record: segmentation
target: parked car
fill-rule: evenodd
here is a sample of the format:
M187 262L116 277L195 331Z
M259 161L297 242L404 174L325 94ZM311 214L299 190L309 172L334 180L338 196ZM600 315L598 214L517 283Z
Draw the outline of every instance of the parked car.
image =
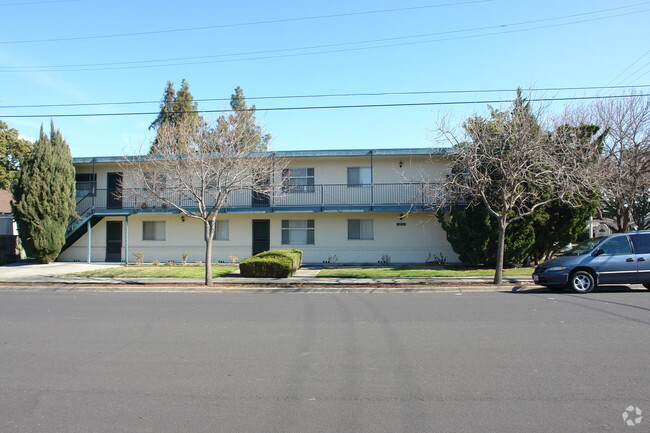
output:
M538 284L553 290L562 290L567 287L578 293L589 293L599 285L614 284L641 284L650 290L650 231L633 232L613 234L608 236L589 239L579 244L560 256L550 260L537 267L533 274L533 280Z

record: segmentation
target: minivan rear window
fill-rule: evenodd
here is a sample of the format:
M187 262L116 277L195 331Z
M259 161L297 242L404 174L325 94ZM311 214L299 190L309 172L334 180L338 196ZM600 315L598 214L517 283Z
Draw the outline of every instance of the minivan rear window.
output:
M631 237L634 248L636 254L650 254L650 233L645 234L634 234L630 236Z

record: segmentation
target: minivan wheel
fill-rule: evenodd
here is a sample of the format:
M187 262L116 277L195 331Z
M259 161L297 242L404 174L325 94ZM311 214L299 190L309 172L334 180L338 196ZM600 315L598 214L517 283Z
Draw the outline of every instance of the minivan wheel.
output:
M650 290L650 283L644 283L643 285L646 289Z
M569 282L569 287L574 291L580 293L588 293L592 291L595 287L595 281L593 275L586 271L576 271L570 275Z

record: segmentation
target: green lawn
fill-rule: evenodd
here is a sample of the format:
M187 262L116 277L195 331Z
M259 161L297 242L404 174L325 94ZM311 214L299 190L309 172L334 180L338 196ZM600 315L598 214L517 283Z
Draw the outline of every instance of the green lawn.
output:
M67 276L92 277L117 278L203 278L205 274L204 266L164 266L166 265L154 266L144 265L140 266L119 267L88 271L70 274ZM237 266L212 266L213 277L220 277L231 272L236 270Z
M455 269L451 268L447 269L443 269L439 268L435 269L423 267L409 266L390 266L392 267L344 268L346 267L336 268L324 269L318 273L317 277L358 278L389 278L412 277L458 277L481 276L493 276L496 270L492 269L465 269L461 268ZM513 268L504 270L504 276L529 276L533 273L533 268Z

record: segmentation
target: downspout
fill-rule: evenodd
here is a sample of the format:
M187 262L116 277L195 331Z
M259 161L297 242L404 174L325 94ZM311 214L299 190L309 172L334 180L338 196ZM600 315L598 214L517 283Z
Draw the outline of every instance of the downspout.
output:
M271 209L273 212L275 205L275 160L276 152L272 152L272 170L270 176L270 187L272 192L271 197Z
M370 156L371 168L371 179L370 177L371 183L371 210L374 210L374 170L373 155L374 151L370 149Z
M97 184L96 165L95 167L96 162L96 158L93 158L92 169L92 179L94 179L93 191L92 198L92 211L94 214L95 207L95 203L97 192Z

